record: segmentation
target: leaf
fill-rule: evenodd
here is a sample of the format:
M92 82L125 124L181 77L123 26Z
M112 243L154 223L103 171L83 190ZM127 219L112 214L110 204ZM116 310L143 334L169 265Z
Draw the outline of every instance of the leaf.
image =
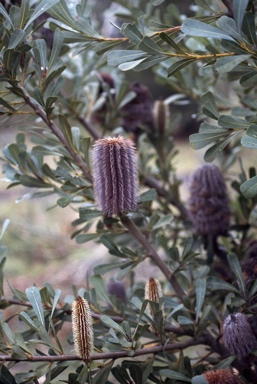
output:
M233 14L238 30L238 31L241 35L241 30L243 22L244 16L249 0L233 0Z
M3 223L1 232L0 237L0 241L1 241L4 234L10 222L10 219L5 219L5 221Z
M94 377L91 382L92 384L107 383L108 383L108 378L112 367L114 363L114 361L112 361L109 363L104 365L104 367L101 367L97 373Z
M120 251L118 247L116 245L111 238L111 236L105 234L100 237L100 242L108 248L110 254L115 256L124 257L126 258L126 255Z
M1 364L0 369L0 380L1 384L17 384L17 383L14 377L8 369L4 364Z
M125 71L131 70L138 66L140 64L145 61L146 58L144 58L137 60L133 61L129 61L125 63L120 64L118 67L120 70Z
M215 69L220 73L227 73L234 69L237 65L244 61L249 59L252 56L250 55L244 54L246 55L238 55L226 57L224 57L217 59L215 66Z
M217 24L217 26L230 35L230 36L239 41L241 40L241 36L239 32L236 24L234 20L231 18L227 16L223 16L219 18L216 24Z
M141 32L133 22L133 24L129 24L123 23L121 29L121 33L126 37L132 42L137 44L142 40L143 36Z
M207 162L212 162L226 146L239 132L235 132L237 133L230 135L226 138L225 139L220 141L213 146L207 150L204 156L204 160Z
M49 71L55 63L59 56L59 54L63 45L63 33L58 29L56 29L54 33L53 45L52 48L51 53L48 65Z
M208 384L208 382L205 378L204 375L199 375L192 378L192 384Z
M105 315L102 315L101 317L101 321L105 324L110 328L112 328L114 329L125 336L126 338L126 333L122 327L109 317Z
M102 275L108 272L121 267L124 267L124 262L120 262L118 263L104 264L98 265L95 267L94 268L94 272L97 276L97 274Z
M47 68L47 48L46 41L43 39L37 39L36 42L36 46L40 55L40 60L41 70Z
M137 61L135 60L143 59L146 57L146 53L141 50L115 50L117 51L109 52L107 55L108 61L108 65L113 66L117 66L123 63Z
M185 52L176 44L174 40L172 40L170 36L167 34L163 32L161 32L159 36L160 36L160 38L173 48L176 52L183 53Z
M36 287L26 288L26 294L30 303L31 303L35 313L41 324L45 327L44 311L43 310L40 293L39 289Z
M219 132L207 133L198 133L190 135L189 140L190 143L192 147L196 150L203 148L208 145L227 137L228 133L226 131L225 133L223 132L217 131Z
M19 315L20 318L30 327L35 331L37 332L38 330L38 328L34 322L29 316L26 312L22 311L21 311Z
M241 145L244 147L248 148L257 149L257 138L256 138L246 135L245 134L241 140Z
M25 33L24 31L20 29L16 29L12 34L10 40L9 39L8 49L16 48L18 44L22 41L25 35Z
M196 300L196 321L198 321L198 318L205 298L206 288L206 279L197 279L195 284Z
M73 143L72 136L71 127L68 121L64 115L60 114L59 117L59 124L62 132L65 138L68 142L73 149Z
M168 378L175 380L179 380L192 383L191 382L191 379L188 377L178 372L168 369L161 369L159 372L160 375L165 377Z
M24 29L25 30L27 29L29 25L43 13L50 9L51 8L58 3L59 3L59 0L42 0L36 7L30 18L27 23Z
M148 53L153 54L163 53L162 49L148 36L143 37L143 38L138 46L139 48Z
M255 29L255 21L254 14L251 12L247 12L245 15L243 23L243 30L244 32L251 44L256 45L257 43L257 39Z
M240 290L245 296L245 286L244 279L242 273L241 267L238 259L236 255L237 254L231 253L227 255L227 257L230 267L237 279L238 284L240 288Z
M12 111L16 111L12 106L7 103L4 99L0 97L0 104L7 108L8 109Z
M215 370L218 369L225 369L229 367L236 358L236 355L231 355L233 356L230 356L221 361L216 365L215 366Z
M185 19L182 25L181 31L187 35L192 36L196 36L208 38L221 39L230 40L234 41L234 39L228 35L228 34L217 28L197 20L188 18L189 19Z
M201 101L206 110L210 112L212 114L208 116L218 120L220 116L216 104L213 94L209 91L208 92L204 94L201 98Z
M210 277L207 278L207 286L211 291L220 290L225 290L233 292L239 293L238 289L236 288L235 287L219 278L210 276Z
M196 60L194 59L183 59L178 61L177 61L170 66L167 70L168 77L172 76L174 73L182 69L190 64Z
M12 28L14 28L11 18L10 18L8 13L2 4L1 2L0 5L0 14L2 14L10 24Z
M252 178L243 183L240 187L240 190L244 197L248 199L248 198L252 198L257 195L257 176L256 176Z
M243 119L241 119L237 117L225 115L221 115L218 120L218 124L223 128L228 129L239 130L243 130L248 128L250 124L249 122Z
M21 184L28 187L35 188L52 188L52 185L43 181L27 175L22 175L20 179Z
M177 320L180 325L189 325L194 324L192 320L185 316L178 316Z
M155 189L150 189L146 191L141 194L140 193L139 199L139 203L147 202L148 201L153 201L157 199L157 193Z
M90 279L98 295L107 302L113 305L113 304L110 297L107 293L106 291L104 282L101 276L99 275L94 275L93 277L92 275Z
M139 365L133 364L129 366L129 370L131 377L133 380L135 384L142 384L143 376L142 370Z
M166 225L170 225L174 217L172 214L168 214L158 220L153 226L152 229L155 230L159 228L163 228Z
M60 289L56 289L55 294L53 301L52 309L51 314L50 318L51 317L52 318L55 309L61 294L61 290Z

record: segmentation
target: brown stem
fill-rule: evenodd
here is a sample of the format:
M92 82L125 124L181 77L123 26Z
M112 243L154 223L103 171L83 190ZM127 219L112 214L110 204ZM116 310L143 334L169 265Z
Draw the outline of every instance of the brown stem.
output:
M154 354L159 353L164 351L166 352L176 350L182 350L190 346L198 345L200 344L204 344L204 337L200 337L197 339L191 339L181 342L169 344L165 346L161 345L153 347L147 348L143 348L136 351L133 357L142 356L149 354ZM45 361L54 362L61 361L82 360L75 355L60 355L56 356L52 356L30 356L26 359L22 357L22 361L31 362L41 362ZM119 352L101 353L93 354L90 360L99 360L116 359L130 356L128 351L121 351ZM15 358L11 356L0 355L0 361L4 362L7 361L21 361L21 359Z
M161 258L146 238L135 224L126 216L121 216L120 218L122 223L128 230L137 241L144 247L148 254L148 257L150 257L160 269L172 286L178 297L182 298L185 294L183 290L177 280L173 275L172 277L172 272L165 262Z
M17 87L20 90L27 105L29 105L34 111L45 123L64 146L67 150L71 156L76 162L82 171L84 176L90 180L92 180L92 179L91 175L86 166L84 162L78 153L73 148L67 140L57 125L53 121L49 119L46 113L38 103L34 100L33 99L26 90L25 88L18 84Z

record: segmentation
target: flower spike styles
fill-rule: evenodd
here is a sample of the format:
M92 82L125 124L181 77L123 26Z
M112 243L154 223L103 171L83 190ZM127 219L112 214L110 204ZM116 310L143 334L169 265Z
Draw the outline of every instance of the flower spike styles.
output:
M189 204L190 216L196 233L201 236L208 235L215 237L219 235L226 235L229 229L230 213L229 202L226 187L223 176L219 169L214 164L204 164L193 174L191 183Z
M79 296L73 303L72 308L72 324L73 336L75 348L76 355L82 359L82 360L86 361L90 360L93 352L94 346L94 336L93 332L92 319L90 309L87 300Z
M94 145L92 158L93 168L94 193L100 210L107 216L117 215L121 215L135 209L137 205L138 177L137 164L134 145L131 140L121 137L114 138L110 137L97 140Z
M231 354L235 354L239 357L247 357L253 350L257 348L257 340L253 332L250 324L245 314L239 313L235 313L237 314L232 314L227 317L224 322L223 327L223 338L225 346Z
M239 384L238 378L228 369L221 369L217 370L211 370L204 373L204 376L208 384Z

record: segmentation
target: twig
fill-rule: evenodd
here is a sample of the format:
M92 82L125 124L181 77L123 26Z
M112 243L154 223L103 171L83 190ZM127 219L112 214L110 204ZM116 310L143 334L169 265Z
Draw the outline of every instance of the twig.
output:
M200 337L197 339L191 339L181 342L169 344L165 346L161 345L153 347L147 348L143 348L139 350L134 353L133 357L141 356L149 354L156 354L165 351L165 352L177 350L181 350L194 345L204 344L204 337ZM78 360L82 359L74 355L42 356L28 356L26 360L23 356L22 359L15 358L11 356L0 355L0 361L4 362L6 361L39 362L47 361L52 362L65 361ZM111 359L115 360L116 359L130 356L130 351L118 351L120 352L101 353L93 354L91 360L104 360Z
M169 191L170 192L165 191L165 190L156 179L150 176L146 176L143 180L144 184L149 187L152 188L156 189L156 191L158 195L169 199L169 202L173 205L179 210L181 214L184 219L189 219L188 216L188 212L183 203L180 202L173 193Z
M19 84L15 86L21 91L23 99L25 100L26 104L30 106L34 111L45 123L64 146L67 150L71 156L77 163L81 170L82 170L83 174L87 179L92 180L92 179L91 175L86 166L84 162L78 153L73 148L67 140L57 125L53 121L49 119L46 113L41 107L29 94L26 90L26 89Z
M165 276L172 286L178 297L182 298L185 294L183 290L177 280L172 274L172 272L164 261L160 257L144 235L141 232L137 226L126 216L120 216L121 222L128 230L137 241L144 247L147 252L149 257L153 260Z

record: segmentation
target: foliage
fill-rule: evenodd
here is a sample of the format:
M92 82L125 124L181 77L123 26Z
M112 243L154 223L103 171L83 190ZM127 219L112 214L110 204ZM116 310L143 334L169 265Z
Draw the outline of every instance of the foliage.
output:
M163 0L142 1L136 0L109 2L108 17L117 18L110 29L116 37L107 36L105 25L106 9L99 16L98 5L92 6L84 0L70 3L63 0L20 1L0 4L0 101L1 127L18 127L16 142L5 146L1 160L8 188L20 185L31 188L30 198L57 194L56 204L64 208L71 204L78 213L78 218L72 223L75 229L72 236L79 244L94 241L106 247L111 255L109 262L96 266L87 287L73 287L72 297L62 298L61 291L47 283L42 287L28 287L24 293L11 286L13 298L4 296L4 267L7 249L0 244L0 268L1 310L0 344L1 354L0 383L8 383L189 383L207 383L204 373L208 370L233 367L243 383L257 382L256 352L252 351L251 358L238 358L225 349L222 339L222 323L229 313L242 312L253 325L256 320L256 279L244 274L244 261L256 235L257 176L254 166L246 173L241 161L238 177L229 171L238 158L241 147L257 149L257 119L256 86L257 50L255 2L249 0L219 1L196 0L190 3L190 17L185 16L175 5ZM230 229L226 237L199 236L194 231L186 205L180 193L181 181L177 178L174 161L177 151L173 138L172 124L163 123L163 116L170 103L177 104L181 98L198 102L203 108L196 112L201 129L188 138L194 149L208 148L203 159L209 163L217 158L217 164L231 182L230 197L232 215ZM91 150L95 140L109 135L133 136L137 150L140 191L138 207L134 212L113 217L103 216L95 203L91 170ZM160 103L150 128L139 122L138 131L126 132L122 125L129 107L138 98L126 78L126 71L134 71L139 80L138 72L147 70L160 83L176 94ZM90 361L84 361L71 352L74 347L71 335L68 341L73 346L65 348L58 333L66 323L70 323L72 303L78 295L86 299L92 312L95 350ZM129 276L130 285L124 298L109 294L106 276L110 274L120 281ZM160 276L164 295L154 302L144 297L145 280ZM134 282L134 272L148 258L155 264L156 276L147 276L141 281ZM14 317L23 323L23 330L16 331L4 313L10 305L25 307ZM114 80L114 86L104 79L103 73L109 73ZM1 240L8 224L7 220L3 226Z

